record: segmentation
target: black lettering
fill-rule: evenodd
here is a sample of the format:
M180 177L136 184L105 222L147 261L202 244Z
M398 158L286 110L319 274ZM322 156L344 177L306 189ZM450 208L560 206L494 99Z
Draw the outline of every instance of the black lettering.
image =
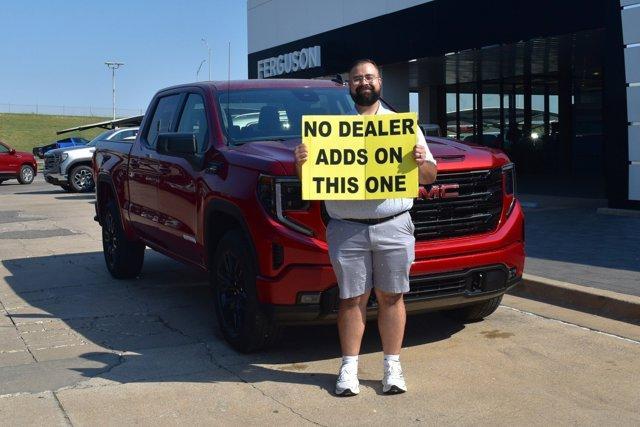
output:
M402 148L400 147L390 147L389 149L390 159L390 163L401 163L402 161Z
M376 177L368 177L365 183L365 187L367 191L367 192L372 193L377 192L378 188L378 181Z
M340 121L339 124L339 136L341 137L345 137L350 135L350 126L349 122L344 121Z
M366 149L359 149L357 152L358 159L357 163L360 165L364 165L366 164L368 160L367 157L367 153Z
M330 160L329 164L332 165L337 165L341 163L342 161L342 154L341 150L337 149L330 149Z
M351 149L345 149L344 151L344 155L343 164L346 165L351 165L355 163L355 151Z
M330 123L326 121L321 121L323 122L320 122L318 131L322 137L326 137L330 135L331 131L331 127Z
M359 188L358 183L358 181L356 177L349 177L347 181L349 186L347 190L350 194L354 194L358 192Z
M402 120L403 134L405 135L410 134L414 134L414 125L413 127L414 122L413 119L404 119Z
M387 162L388 158L388 153L386 148L378 148L375 152L375 159L378 164L383 164Z
M389 192L393 191L393 181L391 176L386 176L388 177L380 177L380 191L383 192L387 191Z
M312 179L316 184L316 192L319 193L321 192L322 184L322 182L326 179L323 177L313 177Z
M406 191L406 176L404 175L396 175L395 178L395 191Z
M360 121L356 121L354 122L353 123L352 129L353 131L352 136L357 137L362 137L363 135L363 130L364 122Z
M317 122L313 122L305 121L304 124L304 131L303 135L306 137L310 136L315 137L317 134Z
M327 176L326 181L326 191L327 193L331 193L333 188L334 193L335 192L339 192L339 178L337 177L332 178Z
M390 133L393 135L398 135L400 134L399 130L400 124L400 120L398 119L391 119L390 122Z
M390 134L384 130L383 125L384 127L384 123L381 119L379 122L378 120L378 136L386 136Z
M325 149L320 149L316 161L315 165L324 164L329 164L329 163Z
M364 134L365 137L370 136L376 136L375 125L376 124L372 121L368 121L366 127Z

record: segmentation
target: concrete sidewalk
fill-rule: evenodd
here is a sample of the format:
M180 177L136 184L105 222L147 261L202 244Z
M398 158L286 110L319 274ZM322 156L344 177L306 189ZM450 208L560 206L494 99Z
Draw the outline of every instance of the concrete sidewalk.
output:
M640 217L633 212L628 215L617 215L605 214L606 201L599 199L572 198L525 194L519 196L525 212L526 250L525 279L522 285L515 288L512 294L640 325Z

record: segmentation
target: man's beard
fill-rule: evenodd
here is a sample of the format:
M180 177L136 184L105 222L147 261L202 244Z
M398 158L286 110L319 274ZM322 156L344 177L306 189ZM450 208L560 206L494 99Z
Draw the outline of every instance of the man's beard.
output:
M380 91L375 89L373 86L361 86L356 89L355 94L351 91L350 94L353 100L357 105L364 106L371 106L379 100L380 96ZM369 91L365 91L365 89L370 89Z

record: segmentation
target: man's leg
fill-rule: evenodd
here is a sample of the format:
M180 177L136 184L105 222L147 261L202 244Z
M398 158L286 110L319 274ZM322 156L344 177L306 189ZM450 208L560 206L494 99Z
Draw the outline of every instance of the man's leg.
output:
M365 328L366 320L366 308L370 293L368 289L364 294L353 298L343 299L339 299L338 322L338 327L341 346L343 356L357 356L360 351L361 343Z
M395 294L384 292L376 288L375 292L378 303L378 326L383 348L384 355L399 355L401 350L406 321L406 312L402 293Z

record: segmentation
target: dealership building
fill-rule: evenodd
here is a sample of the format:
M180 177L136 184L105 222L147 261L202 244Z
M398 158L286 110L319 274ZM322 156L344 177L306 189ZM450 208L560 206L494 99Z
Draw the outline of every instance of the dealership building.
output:
M338 73L345 79L349 66L355 59L370 58L379 63L383 80L383 98L399 111L417 110L420 121L444 135L506 151L515 162L521 192L607 199L611 208L640 209L640 0L394 0L343 1L248 0L248 73L250 78L335 78Z

